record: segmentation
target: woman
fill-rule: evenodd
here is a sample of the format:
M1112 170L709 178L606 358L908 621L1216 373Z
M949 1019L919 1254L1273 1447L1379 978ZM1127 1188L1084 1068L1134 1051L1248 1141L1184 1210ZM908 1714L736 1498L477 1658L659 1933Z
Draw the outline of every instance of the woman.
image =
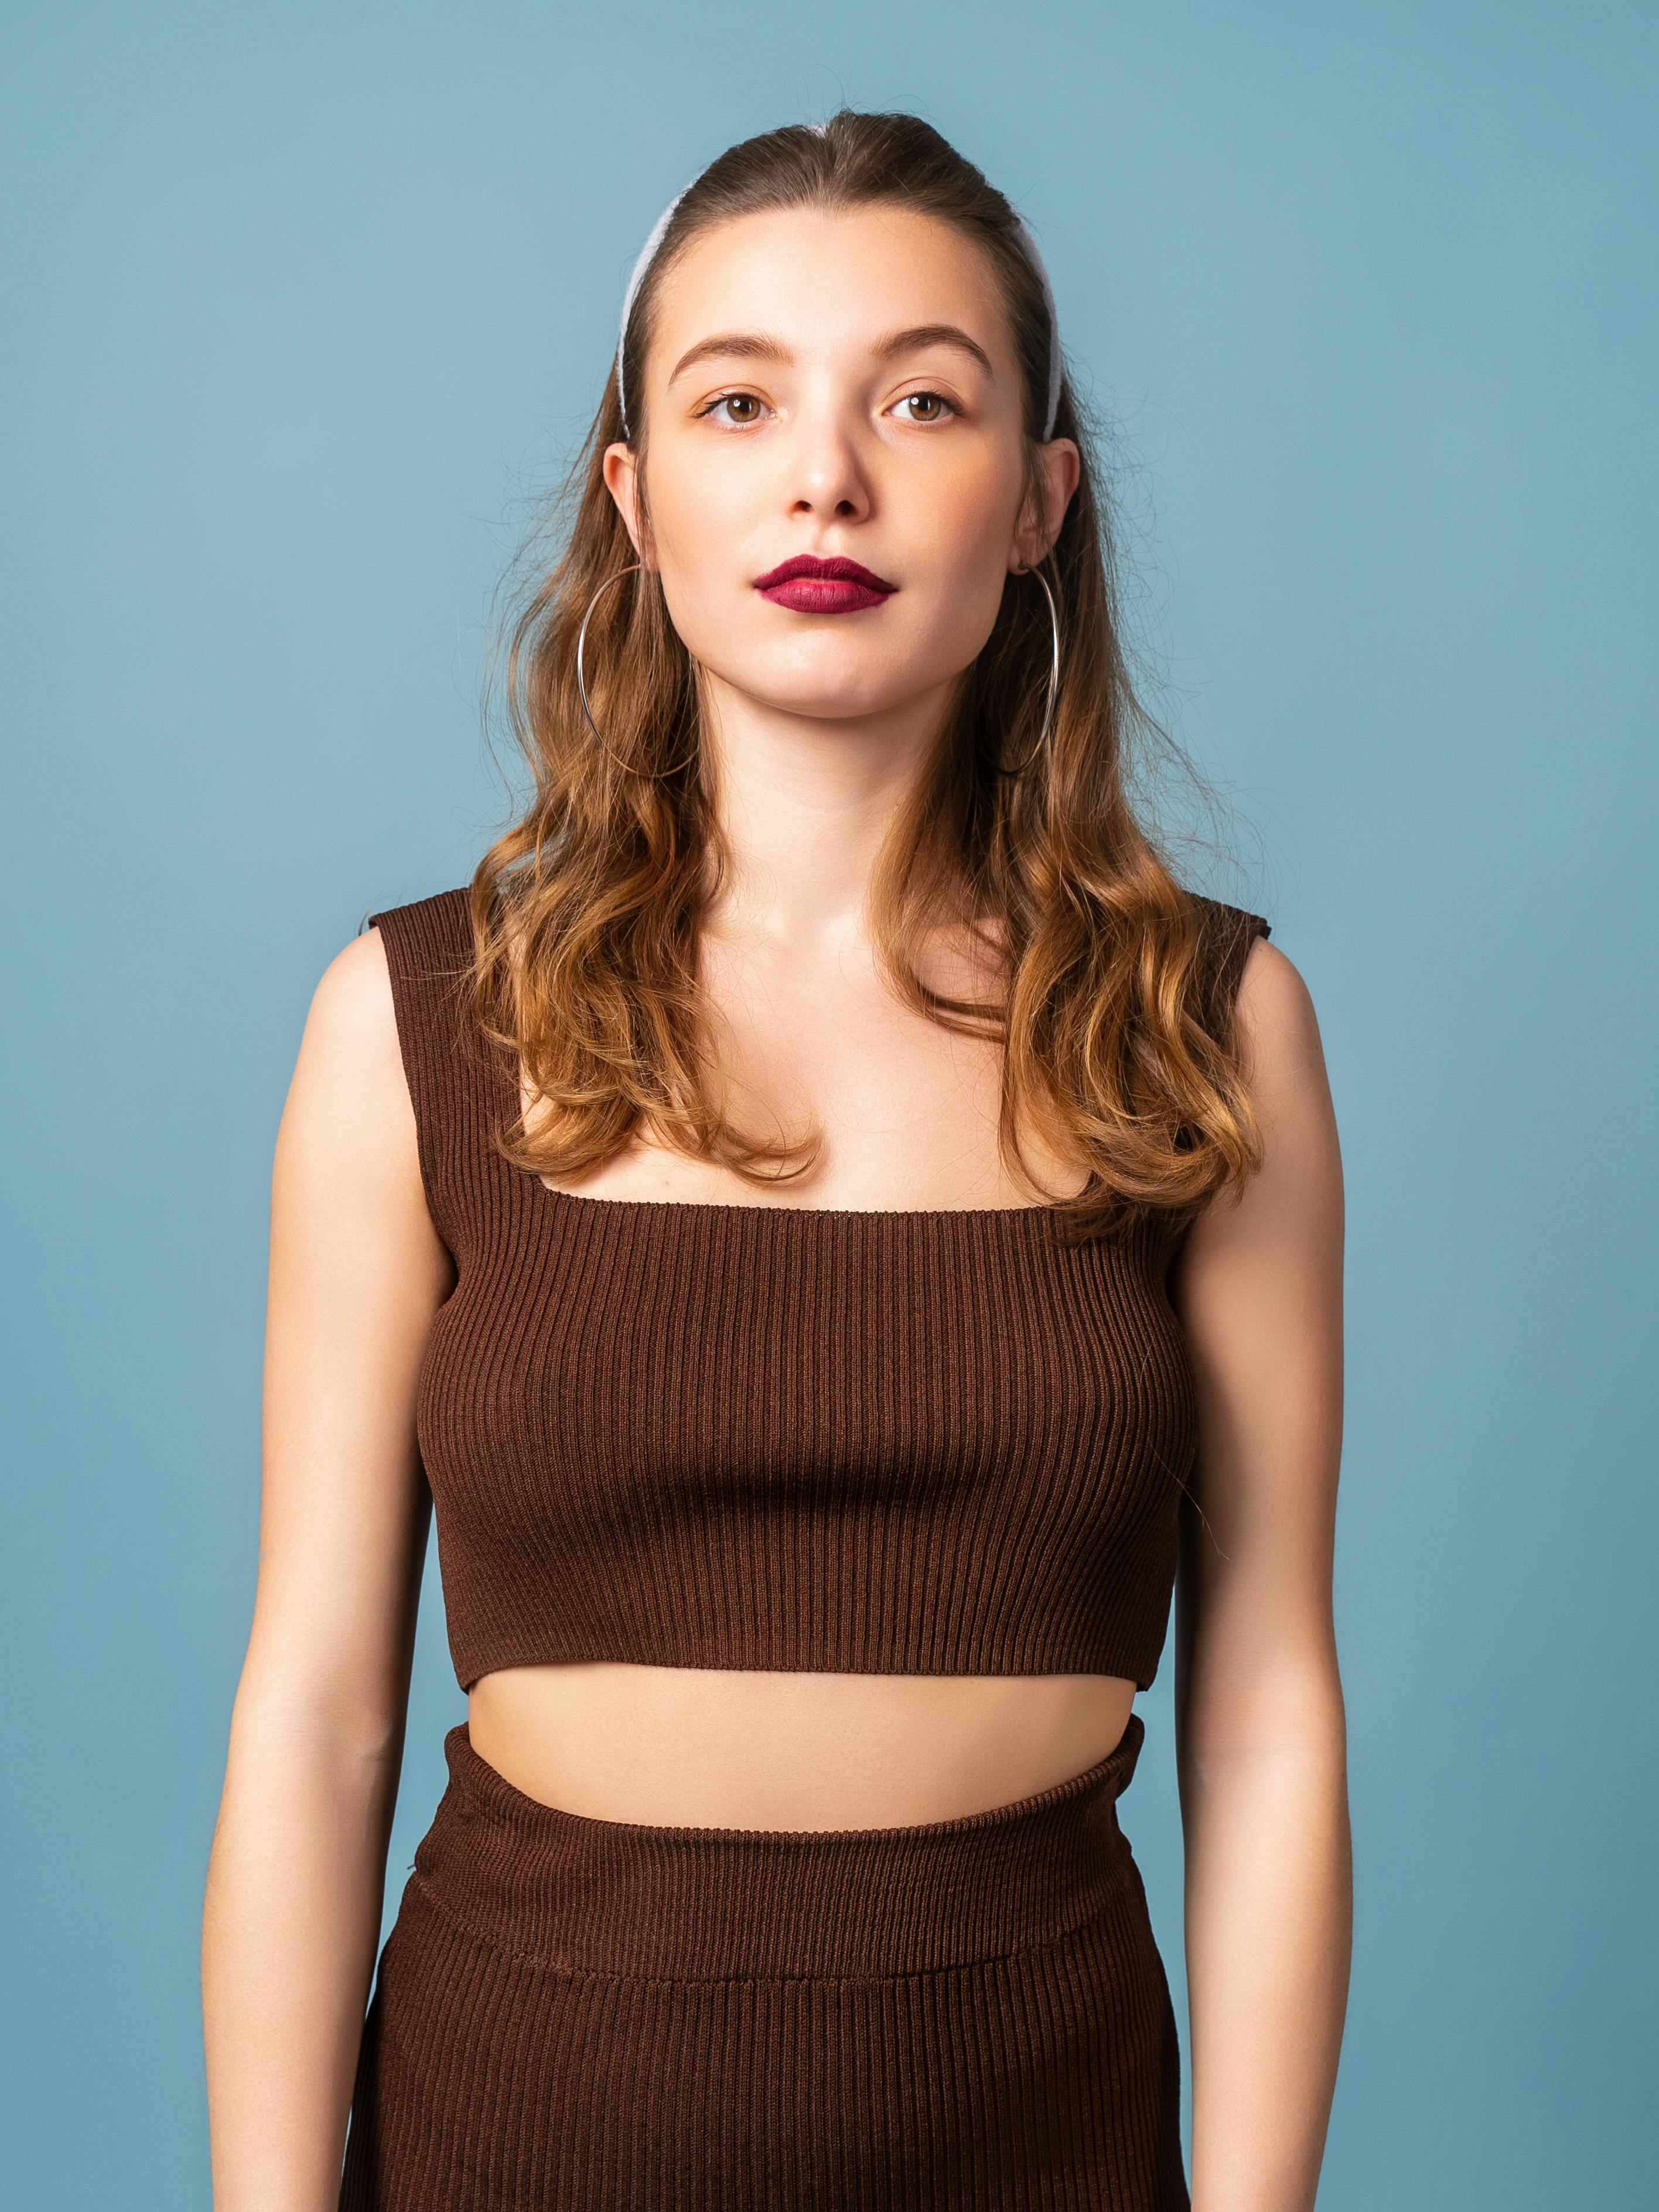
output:
M1137 1869L1116 1819L1180 1576L1176 1672L1199 2204L1287 2212L1312 2203L1344 2011L1349 1924L1343 1720L1330 1609L1340 1418L1341 1197L1337 1144L1312 1006L1264 921L1182 888L1125 799L1135 706L1118 649L1102 521L1041 261L1007 201L923 122L846 112L732 148L669 207L635 268L611 383L584 455L569 543L513 635L508 694L537 778L532 805L460 890L383 914L329 968L309 1017L276 1158L261 1575L206 1903L204 1990L216 2207L352 2207L1186 2206L1175 2019ZM429 1498L465 1720L369 1996Z

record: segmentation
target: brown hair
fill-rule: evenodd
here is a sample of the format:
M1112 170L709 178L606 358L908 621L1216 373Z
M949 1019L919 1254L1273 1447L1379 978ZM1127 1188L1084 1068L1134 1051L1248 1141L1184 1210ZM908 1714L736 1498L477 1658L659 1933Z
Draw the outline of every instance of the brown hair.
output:
M1034 1123L1090 1176L1080 1197L1054 1202L1079 1237L1119 1231L1146 1208L1190 1218L1227 1180L1241 1189L1262 1158L1203 904L1183 889L1128 799L1131 740L1156 728L1138 702L1121 642L1115 559L1089 427L1066 380L1054 428L1082 453L1082 477L1042 566L1058 608L1062 658L1051 739L1036 753L1053 651L1048 607L1036 578L1011 574L991 636L962 678L931 756L871 873L867 921L886 981L904 1002L945 1026L1004 1043L1000 1142L1024 1165L1018 1130ZM636 571L600 594L588 624L582 666L603 748L583 718L574 668L577 629L599 586L638 557L601 472L605 447L624 434L612 379L560 494L562 550L539 574L507 639L507 712L534 781L527 807L480 860L470 889L477 949L471 1007L482 1033L521 1066L539 1103L498 1139L514 1163L556 1181L580 1176L648 1126L656 1139L764 1185L806 1171L822 1134L771 1144L733 1128L708 1095L706 1032L696 976L698 925L726 863L699 758L696 673L651 572ZM1015 210L980 171L917 116L840 110L824 125L789 125L733 145L705 169L676 207L629 313L623 355L643 501L649 441L643 372L660 280L694 238L734 216L783 208L897 205L948 222L980 246L1000 289L1027 387L1028 487L1033 495L1048 391L1049 325L1039 278L1017 239ZM1006 997L995 1002L938 994L916 971L915 950L941 919L995 930Z

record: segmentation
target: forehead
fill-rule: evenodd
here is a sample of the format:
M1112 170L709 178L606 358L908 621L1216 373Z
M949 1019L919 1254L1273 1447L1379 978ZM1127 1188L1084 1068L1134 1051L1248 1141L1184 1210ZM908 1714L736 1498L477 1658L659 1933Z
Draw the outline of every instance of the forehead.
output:
M933 322L957 322L985 347L1001 372L1013 368L1012 344L1001 296L983 251L954 226L911 210L886 205L849 210L789 209L734 217L697 236L665 273L656 297L651 373L663 376L684 349L713 333L739 331L775 334L791 345L853 350L900 327Z

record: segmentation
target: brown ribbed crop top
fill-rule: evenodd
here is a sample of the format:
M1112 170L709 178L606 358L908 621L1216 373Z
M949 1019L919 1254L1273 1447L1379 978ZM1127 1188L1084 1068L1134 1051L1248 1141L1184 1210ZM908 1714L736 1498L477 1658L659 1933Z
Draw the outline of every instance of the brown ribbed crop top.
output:
M452 1661L463 1691L490 1670L521 1663L608 1660L690 1667L936 1674L1106 1674L1151 1686L1166 1637L1175 1578L1178 1504L1196 1444L1192 1375L1165 1280L1176 1242L1165 1219L1147 1215L1127 1237L1067 1249L1045 1207L908 1212L588 1198L557 1193L501 1158L489 1138L519 1108L508 1071L468 1036L455 983L471 956L466 895L459 890L379 914L429 1210L457 1273L434 1324L417 1381L416 1436L432 1497ZM1232 994L1263 918L1203 898L1219 992Z

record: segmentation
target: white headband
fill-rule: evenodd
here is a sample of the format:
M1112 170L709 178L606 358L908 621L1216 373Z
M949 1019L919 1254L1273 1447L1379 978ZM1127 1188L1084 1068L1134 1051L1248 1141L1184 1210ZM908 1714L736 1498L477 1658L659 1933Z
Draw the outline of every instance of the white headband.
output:
M1046 444L1053 438L1060 395L1062 370L1056 307L1046 267L1034 240L1024 221L1016 216L1016 230L1021 244L1039 278L1048 319L1048 377L1047 406L1042 441ZM622 306L615 371L618 403L625 437L629 436L622 352L629 319L639 286L653 257L676 208L691 187L690 183L677 194L659 217L633 265ZM811 128L821 132L825 126L815 124Z

